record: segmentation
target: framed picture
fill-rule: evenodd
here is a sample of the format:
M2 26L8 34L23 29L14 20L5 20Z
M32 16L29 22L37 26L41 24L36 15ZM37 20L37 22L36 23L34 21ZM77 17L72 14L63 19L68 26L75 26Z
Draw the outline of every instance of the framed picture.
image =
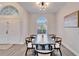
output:
M74 12L64 17L64 28L78 28L79 26L79 11L75 11L77 12Z

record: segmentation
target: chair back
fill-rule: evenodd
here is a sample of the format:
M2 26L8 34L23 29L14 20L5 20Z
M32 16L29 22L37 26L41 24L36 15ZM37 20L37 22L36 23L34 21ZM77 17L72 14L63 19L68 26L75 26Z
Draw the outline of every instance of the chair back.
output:
M55 48L60 48L62 42L62 38L60 37L55 37L54 41L55 39Z
M30 37L37 37L35 36L37 35L34 34L30 35Z
M28 44L28 42L32 42L31 38L30 37L26 37L25 40L26 44Z
M55 39L56 35L54 34L49 34L49 38L50 37L53 39Z
M44 45L37 45L35 49L35 50L37 54L37 55L42 56L46 56L44 55L48 56L46 55L52 55L52 53L54 50L49 48L52 47L48 45L42 46Z

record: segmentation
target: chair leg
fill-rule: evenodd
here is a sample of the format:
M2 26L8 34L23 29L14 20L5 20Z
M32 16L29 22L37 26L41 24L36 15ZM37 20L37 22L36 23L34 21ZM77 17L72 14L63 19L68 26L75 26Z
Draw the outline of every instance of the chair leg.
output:
M36 56L38 56L38 52L36 52Z
M37 55L38 57L38 52Z
M38 56L37 50L36 52L34 49L34 56Z
M27 56L28 48L27 49L25 55L26 56Z
M52 56L52 52L51 51L50 56Z
M59 50L61 57L62 55L61 49L60 48Z

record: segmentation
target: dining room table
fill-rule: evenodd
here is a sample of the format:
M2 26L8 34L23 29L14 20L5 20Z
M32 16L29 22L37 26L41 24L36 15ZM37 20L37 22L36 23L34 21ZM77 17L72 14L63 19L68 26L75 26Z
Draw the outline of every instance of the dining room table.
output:
M38 34L34 40L32 41L32 45L33 45L37 46L35 47L38 48L38 46L42 46L43 51L46 47L47 44L49 47L46 48L49 49L47 48L51 49L51 47L49 46L56 44L54 43L56 42L52 39L51 39L49 35L45 34Z

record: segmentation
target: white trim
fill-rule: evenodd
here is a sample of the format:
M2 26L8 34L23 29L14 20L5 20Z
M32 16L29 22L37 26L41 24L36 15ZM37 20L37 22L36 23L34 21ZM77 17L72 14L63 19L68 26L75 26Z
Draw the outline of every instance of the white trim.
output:
M14 45L12 44L1 44L0 47L1 51L2 50L8 49Z
M77 56L79 56L79 53L78 53L67 45L67 44L62 43L62 45L63 45L73 53Z
M0 46L2 44L6 45L6 44L10 45L15 44L24 44L25 42L26 41L22 41L20 42L11 42L5 43L7 42L3 43L4 42L1 43L0 41Z

